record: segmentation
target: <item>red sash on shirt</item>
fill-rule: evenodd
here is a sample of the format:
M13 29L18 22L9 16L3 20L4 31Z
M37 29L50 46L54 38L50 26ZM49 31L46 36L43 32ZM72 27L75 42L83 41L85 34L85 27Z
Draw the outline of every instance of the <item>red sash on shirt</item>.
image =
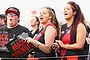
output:
M66 44L70 44L70 33L72 25L65 34L62 39L63 43ZM65 58L67 58L67 60L78 60L78 56L70 56ZM65 49L64 49L61 51L62 59L63 60L63 59L65 55L67 50ZM79 21L78 25L80 23Z
M52 24L48 24L38 35L33 39L38 40L39 40L42 35L43 35L45 31L48 26L54 26L52 27L56 28L54 24L50 23Z
M65 44L69 44L70 42L70 28L63 37L62 40L62 42ZM66 49L63 49L61 53L63 57L65 55L66 51Z

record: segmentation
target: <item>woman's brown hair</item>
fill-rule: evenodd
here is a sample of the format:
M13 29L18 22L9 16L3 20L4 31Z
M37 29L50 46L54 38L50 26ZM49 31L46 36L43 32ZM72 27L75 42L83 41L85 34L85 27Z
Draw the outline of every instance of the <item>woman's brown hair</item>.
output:
M73 11L74 12L76 12L73 23L72 24L71 33L70 31L71 36L71 40L72 42L70 43L75 43L76 41L76 32L77 34L76 30L79 22L83 23L85 26L86 28L85 20L80 8L79 5L74 2L71 1L66 4L70 4Z

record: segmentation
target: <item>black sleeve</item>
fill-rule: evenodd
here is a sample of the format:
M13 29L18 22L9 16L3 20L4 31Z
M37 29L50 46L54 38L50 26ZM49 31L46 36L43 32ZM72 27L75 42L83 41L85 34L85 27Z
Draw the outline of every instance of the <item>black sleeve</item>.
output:
M26 33L28 33L28 36L32 38L32 34L30 30L26 28Z
M29 31L28 33L30 38L31 37L32 39L32 33Z
M23 26L19 25L20 31L22 30L22 32L28 33L28 36L32 38L32 34L30 30L27 28Z

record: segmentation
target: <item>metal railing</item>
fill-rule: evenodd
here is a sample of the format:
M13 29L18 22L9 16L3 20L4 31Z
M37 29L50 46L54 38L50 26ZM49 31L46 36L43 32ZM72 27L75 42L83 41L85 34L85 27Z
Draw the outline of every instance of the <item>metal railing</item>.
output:
M8 59L13 60L33 60L46 59L47 60L48 59L52 59L59 60L63 58L67 58L67 60L78 60L78 57L82 57L81 58L85 57L87 59L85 60L90 60L90 55L80 55L76 56L70 56L58 57L46 57L34 58L0 58L0 60L10 60Z

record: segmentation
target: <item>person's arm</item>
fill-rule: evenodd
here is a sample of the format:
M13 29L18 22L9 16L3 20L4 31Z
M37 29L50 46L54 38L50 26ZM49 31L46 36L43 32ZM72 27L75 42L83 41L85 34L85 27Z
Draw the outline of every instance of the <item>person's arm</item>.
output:
M76 39L76 43L72 44L65 44L61 41L59 41L59 43L62 48L74 50L81 49L84 47L86 36L86 30L85 26L81 23L80 23L77 28Z
M51 51L50 47L52 43L53 43L55 38L57 34L55 28L51 26L48 26L46 29L44 38L45 40L45 44L43 44L40 42L36 40L29 38L31 37L26 38L26 40L27 40L32 43L32 44L38 48L43 52L48 54L48 53L52 52Z

